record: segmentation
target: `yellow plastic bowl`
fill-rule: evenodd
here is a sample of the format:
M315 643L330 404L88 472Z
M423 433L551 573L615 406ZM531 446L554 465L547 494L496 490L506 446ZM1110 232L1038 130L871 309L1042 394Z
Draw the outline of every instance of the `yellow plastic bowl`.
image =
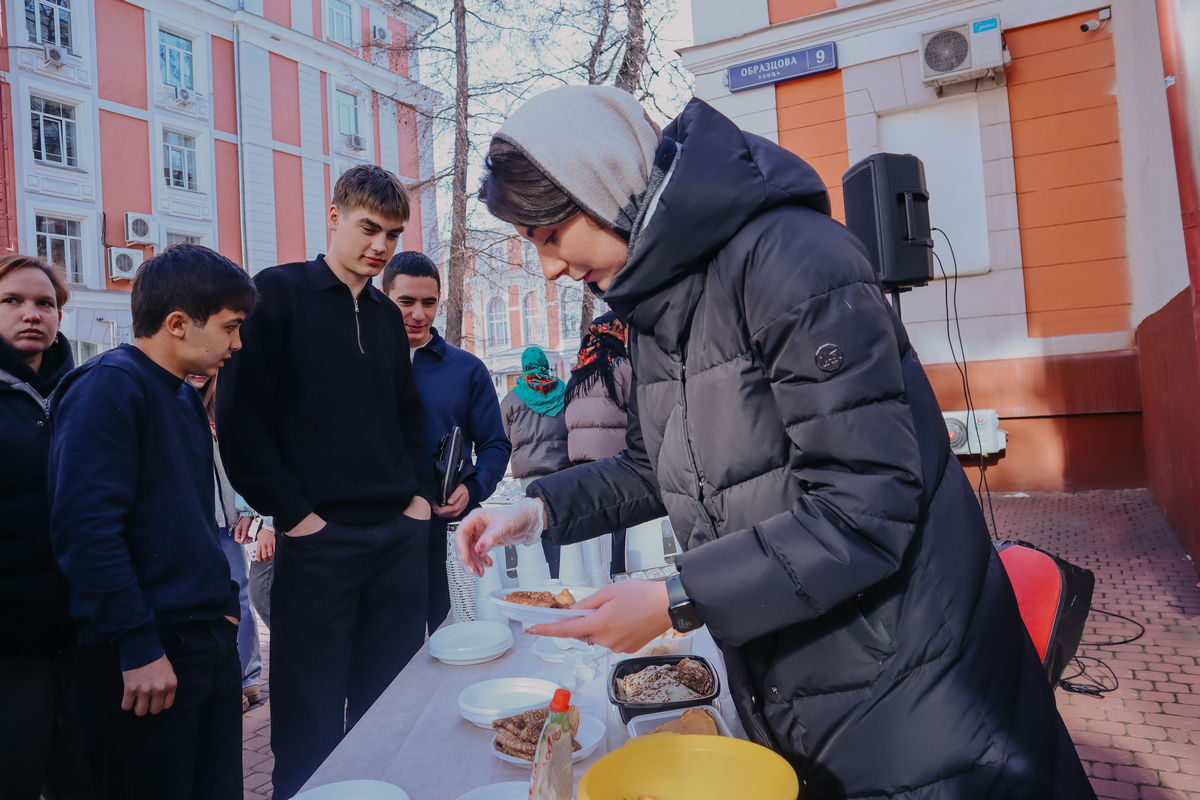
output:
M734 800L739 797L759 800L796 800L799 793L799 781L793 769L781 756L762 746L742 740L718 736L660 734L632 739L624 746L604 756L585 771L577 787L578 800L634 800L644 795L661 800Z

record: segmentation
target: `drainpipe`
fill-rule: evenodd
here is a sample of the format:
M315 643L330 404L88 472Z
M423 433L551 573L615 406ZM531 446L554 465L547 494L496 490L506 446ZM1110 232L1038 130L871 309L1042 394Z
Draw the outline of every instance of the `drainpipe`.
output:
M235 93L235 110L237 126L239 209L243 267L247 272L251 272L250 265L249 239L247 227L246 205L247 197L246 193L244 133L240 47L240 23L235 21L233 25L234 43ZM239 2L239 11L244 6Z

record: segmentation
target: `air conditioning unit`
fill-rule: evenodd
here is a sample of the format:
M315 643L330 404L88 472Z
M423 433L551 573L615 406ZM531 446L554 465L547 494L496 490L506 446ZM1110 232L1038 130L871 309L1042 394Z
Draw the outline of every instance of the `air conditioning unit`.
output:
M46 45L44 49L44 60L46 65L53 68L58 69L62 68L65 64L65 51L60 47L52 45Z
M193 104L194 100L194 94L192 90L182 87L174 87L174 96L176 104L181 106Z
M952 411L943 413L952 452L958 455L991 455L1005 451L1007 443L1007 432L999 427L1000 420L996 411L992 409L980 409L973 411Z
M343 140L346 147L353 150L362 151L366 149L366 145L365 138L359 134L343 134Z
M140 244L157 244L158 238L157 224L152 215L129 212L125 213L125 237L127 243Z
M131 280L135 277L137 270L144 260L144 252L138 249L111 247L108 251L110 275L113 280Z
M372 25L370 29L370 37L373 43L381 44L385 44L389 42L391 37L391 32L386 26L380 25Z
M995 77L1011 59L1004 47L999 17L991 17L958 26L937 30L923 34L920 48L923 84L937 88L939 92L942 86L984 77Z

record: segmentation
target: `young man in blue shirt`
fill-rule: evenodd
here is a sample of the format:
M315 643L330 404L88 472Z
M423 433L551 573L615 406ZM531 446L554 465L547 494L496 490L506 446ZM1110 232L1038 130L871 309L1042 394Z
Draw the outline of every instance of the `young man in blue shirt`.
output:
M435 505L430 529L428 630L431 634L445 620L450 608L446 569L447 523L458 520L489 497L505 473L512 447L503 430L498 400L487 366L473 354L447 343L433 326L440 301L440 275L434 263L421 252L407 251L395 255L386 265L381 282L384 293L402 310L413 369L426 413L424 434L426 451L435 459L441 439L457 425L473 449L475 473L454 488L445 505Z
M422 408L408 356L393 345L404 333L403 316L372 284L393 253L409 215L408 196L396 176L377 166L360 164L338 178L328 212L329 252L312 260L268 268L254 277L262 300L243 331L244 348L222 373L217 400L221 458L234 488L259 512L273 516L279 535L271 599L271 683L274 798L293 796L423 644L426 624L427 558L433 465L424 445Z
M236 643L238 606L236 590L219 543L213 504L214 472L210 428L198 392L183 379L188 373L212 375L240 347L239 328L258 298L246 272L207 247L184 245L171 248L140 266L131 291L134 344L124 344L88 362L64 378L52 402L49 477L52 539L57 560L70 585L70 608L80 625L80 643L71 667L68 729L83 736L97 795L114 800L167 797L218 800L242 797L240 670Z

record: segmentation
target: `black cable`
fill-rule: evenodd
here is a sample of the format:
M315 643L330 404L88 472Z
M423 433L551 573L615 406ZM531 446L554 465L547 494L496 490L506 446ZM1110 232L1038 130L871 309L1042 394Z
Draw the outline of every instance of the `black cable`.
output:
M1117 613L1107 611L1097 608L1092 608L1090 612L1100 614L1122 620L1131 624L1138 628L1138 632L1132 636L1124 639L1097 642L1085 641L1080 644L1096 647L1108 647L1129 644L1136 641L1142 637L1146 631L1145 626L1135 620Z
M1075 656L1071 663L1076 669L1075 673L1059 680L1059 686L1066 691L1100 697L1107 693L1114 691L1119 687L1119 681L1113 669L1103 659L1093 656ZM1136 626L1138 630L1134 635L1121 639L1094 642L1084 641L1079 644L1094 647L1110 647L1129 644L1141 638L1146 632L1145 626L1135 620L1120 614L1093 607L1091 612L1122 620ZM1101 670L1101 674L1097 676L1092 669ZM1095 664L1090 670L1088 664Z

